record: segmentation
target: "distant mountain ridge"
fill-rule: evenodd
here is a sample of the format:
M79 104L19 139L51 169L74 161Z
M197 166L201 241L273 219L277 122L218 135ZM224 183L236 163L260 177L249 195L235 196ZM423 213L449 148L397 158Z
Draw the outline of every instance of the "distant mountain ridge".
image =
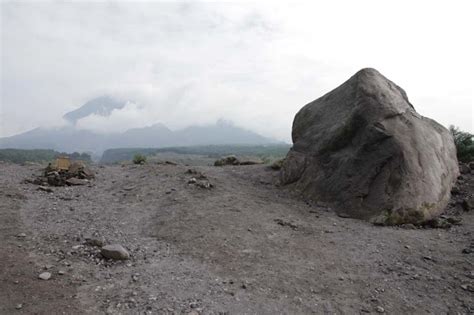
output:
M104 96L89 101L79 108L64 115L65 119L71 123L67 126L54 129L38 128L10 137L0 138L0 148L35 149L51 149L59 151L72 152L76 151L83 152L92 152L99 155L105 150L113 148L134 148L138 147L159 148L173 146L218 145L234 144L245 145L258 145L276 143L280 142L263 136L254 132L235 126L231 122L219 121L215 125L199 126L192 126L179 130L173 131L160 123L145 127L129 129L122 133L102 134L87 130L76 128L75 123L79 120L93 114L104 116L110 115L114 109L120 109L127 105L127 101L119 101L108 96Z

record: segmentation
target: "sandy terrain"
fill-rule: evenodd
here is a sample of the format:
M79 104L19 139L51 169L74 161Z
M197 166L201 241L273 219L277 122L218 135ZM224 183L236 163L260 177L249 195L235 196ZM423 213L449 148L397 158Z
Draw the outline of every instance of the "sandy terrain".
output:
M214 188L208 189L187 182L196 175L186 173L189 167L182 165L107 166L103 168L96 167L97 177L90 186L52 187L53 193L39 191L37 186L23 181L42 171L39 166L21 166L2 163L0 170L0 314L325 314L387 313L392 314L472 314L474 310L474 254L469 249L474 249L474 212L464 212L453 202L452 216L463 218L461 224L448 229L380 227L361 221L338 217L324 205L305 202L286 189L274 185L277 173L261 166L215 167L201 166L193 168L207 175ZM123 245L131 254L131 260L116 262L102 259L98 248L84 243L88 237ZM52 274L50 280L40 280L37 275L46 271ZM466 185L472 194L472 177Z

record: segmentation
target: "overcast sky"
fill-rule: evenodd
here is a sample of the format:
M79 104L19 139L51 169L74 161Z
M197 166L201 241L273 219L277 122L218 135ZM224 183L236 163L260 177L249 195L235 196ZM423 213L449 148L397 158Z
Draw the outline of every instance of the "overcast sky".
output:
M107 118L95 119L81 123L86 128L115 131L161 122L173 129L195 124L213 123L220 118L232 120L235 124L281 140L290 141L292 118L302 106L336 87L361 68L373 67L406 90L417 111L447 126L453 124L473 133L473 87L474 25L472 1L351 1L264 2L128 2L1 1L1 81L0 136L8 136L40 126L57 126L62 124L62 115L96 96L110 94L133 101L129 106Z

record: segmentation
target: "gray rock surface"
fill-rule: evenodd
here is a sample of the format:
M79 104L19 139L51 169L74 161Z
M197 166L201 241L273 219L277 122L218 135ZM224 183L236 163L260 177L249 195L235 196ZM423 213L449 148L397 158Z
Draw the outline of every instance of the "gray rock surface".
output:
M281 171L281 183L291 184L305 196L311 199L330 202L339 215L363 219L382 224L418 223L435 217L441 213L448 203L451 189L459 173L454 142L448 130L436 122L417 113L402 89L373 69L363 69L337 88L303 107L296 115L293 124L292 136L294 144L287 157Z
M110 245L102 246L101 253L103 257L115 260L125 260L129 259L130 256L127 250L122 246L118 244L114 244Z

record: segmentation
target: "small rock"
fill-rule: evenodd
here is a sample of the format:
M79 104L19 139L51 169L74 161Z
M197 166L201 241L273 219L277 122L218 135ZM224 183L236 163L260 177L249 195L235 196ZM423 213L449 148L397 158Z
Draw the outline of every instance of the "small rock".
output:
M17 304L15 307L15 309L19 310L22 309L23 305L24 304Z
M470 292L474 292L474 285L468 284L462 284L461 287L462 289Z
M460 162L459 169L461 174L469 174L471 169L470 168L468 165L461 163Z
M52 193L53 191L51 188L43 186L39 186L37 190L43 191L45 192Z
M25 238L26 236L26 234L25 233L21 233L16 236L19 238Z
M469 248L466 248L462 250L462 253L465 254L469 254L473 253L473 250Z
M451 194L454 195L459 195L461 192L462 191L458 188L460 187L454 186L453 187L451 190Z
M125 248L118 244L114 244L110 245L107 245L103 247L102 246L101 253L103 257L115 260L126 260L130 258L130 256L128 252Z
M90 182L86 179L81 179L73 177L66 180L66 184L71 186L75 186L84 185L88 184Z
M44 272L39 275L39 279L45 280L49 280L51 277L51 273L49 272Z
M458 217L447 217L446 221L454 225L461 225L462 218Z
M464 199L462 205L465 211L469 211L474 209L474 196L470 196L470 197Z
M239 165L240 163L239 159L235 156L233 155L231 155L215 161L214 166L218 166L233 165Z
M199 181L201 182L197 182L196 185L201 188L206 189L210 189L214 186L208 181Z
M196 178L192 177L194 178L189 179L188 184L195 184L197 182Z
M380 313L385 313L385 309L383 307L379 306L377 306L376 309L377 312Z
M65 273L65 271L63 270L59 270L58 273L60 275L64 275Z

